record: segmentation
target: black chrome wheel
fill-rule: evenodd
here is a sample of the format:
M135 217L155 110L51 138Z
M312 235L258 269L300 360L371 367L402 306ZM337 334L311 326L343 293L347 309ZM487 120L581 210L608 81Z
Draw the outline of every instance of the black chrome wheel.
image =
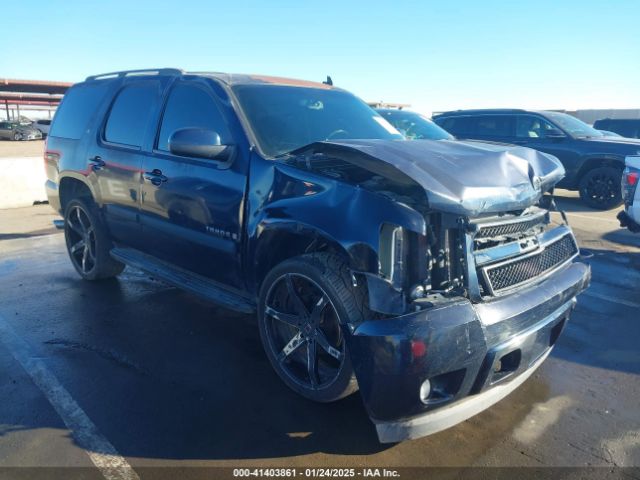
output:
M79 274L86 280L93 280L109 278L118 275L124 268L123 264L110 257L111 242L106 229L102 223L95 204L89 199L79 198L70 201L65 210L65 238L68 253L74 267Z
M328 402L337 400L357 391L357 384L348 351L345 324L362 321L361 292L354 287L346 267L339 259L327 254L311 254L293 258L281 263L268 274L261 287L258 316L261 339L266 353L272 365L282 380L293 390L309 399L320 402Z
M74 205L69 211L66 221L66 239L69 255L77 270L88 276L96 264L96 241L95 230L87 213L81 205Z
M345 355L345 345L337 312L324 290L311 279L303 275L295 273L287 273L278 278L272 285L268 293L264 312L270 346L282 368L292 381L307 389L325 388L336 380L342 367Z
M603 210L614 208L622 203L621 182L622 170L611 167L600 167L589 171L584 175L580 182L580 195L583 201L592 208Z

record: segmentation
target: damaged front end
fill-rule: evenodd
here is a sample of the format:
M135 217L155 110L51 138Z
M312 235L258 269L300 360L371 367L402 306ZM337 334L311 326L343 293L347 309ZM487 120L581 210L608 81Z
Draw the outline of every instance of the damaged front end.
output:
M575 304L575 297L589 285L590 271L587 265L574 262L580 250L568 225L551 225L549 211L553 204L550 193L565 171L554 157L528 149L468 142L442 141L351 141L315 143L294 153L289 161L297 166L377 194L415 210L425 219L422 231L389 221L379 224L378 271L353 271L365 279L372 319L347 328L350 353L364 402L383 442L391 442L431 434L459 423L503 398L525 380L546 357L559 336Z

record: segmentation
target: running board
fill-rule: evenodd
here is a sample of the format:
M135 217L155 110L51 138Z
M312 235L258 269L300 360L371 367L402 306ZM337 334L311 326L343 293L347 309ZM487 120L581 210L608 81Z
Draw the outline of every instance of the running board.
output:
M134 249L117 247L112 249L110 253L113 258L127 265L144 271L156 278L176 287L186 290L202 298L213 302L221 306L240 312L250 314L255 312L255 304L250 299L226 289L210 279L178 267Z

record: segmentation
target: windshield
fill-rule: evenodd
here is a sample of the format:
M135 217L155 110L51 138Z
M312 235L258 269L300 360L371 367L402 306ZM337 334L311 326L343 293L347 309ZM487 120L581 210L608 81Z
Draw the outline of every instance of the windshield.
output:
M545 115L573 137L581 138L600 137L604 136L601 132L595 129L578 119L570 115L562 113L552 112L545 112Z
M424 116L418 113L398 110L377 110L383 117L404 135L407 139L414 140L428 139L433 140L451 140L455 138L440 127Z
M367 105L352 94L340 90L289 86L259 84L261 85L239 85L233 88L242 109L247 118L262 151L268 156L276 157L317 141L352 139L375 139L402 140L403 136Z

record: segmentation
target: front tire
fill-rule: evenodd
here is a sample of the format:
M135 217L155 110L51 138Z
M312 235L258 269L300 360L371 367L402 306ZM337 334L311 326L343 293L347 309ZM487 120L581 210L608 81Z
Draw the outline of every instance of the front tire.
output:
M21 135L17 132L14 132L13 139L15 141L19 141L21 139Z
M622 195L621 186L622 170L612 167L598 167L586 172L580 181L579 188L579 193L581 198L589 207L600 210L608 210L616 207L622 204Z
M96 206L90 199L78 198L69 202L65 209L65 218L64 228L67 250L73 266L82 278L86 280L96 280L110 278L120 274L125 266L110 256L111 243L106 229L101 220Z
M331 402L346 397L357 390L357 383L349 355L343 328L346 323L358 322L364 319L364 302L363 293L352 285L351 275L345 264L336 256L324 253L303 255L284 261L271 270L263 282L260 293L258 313L260 335L264 349L274 369L287 386L302 396L317 402Z

